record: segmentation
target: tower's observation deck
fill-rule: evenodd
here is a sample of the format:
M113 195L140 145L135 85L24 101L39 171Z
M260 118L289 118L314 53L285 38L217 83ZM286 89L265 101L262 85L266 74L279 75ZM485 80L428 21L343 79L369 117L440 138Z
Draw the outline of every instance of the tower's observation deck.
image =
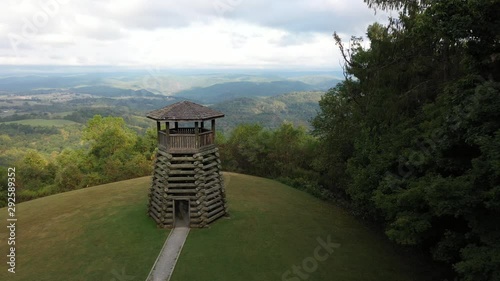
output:
M159 147L161 146L169 152L176 153L188 153L198 151L199 149L208 148L215 145L215 119L224 117L224 114L211 109L188 101L184 101L150 112L147 117L157 122L158 138ZM210 128L206 126L209 120ZM179 123L185 126L179 127Z
M208 129L200 128L199 127L198 131L194 128L185 127L183 128L167 129L162 130L158 131L158 142L160 146L161 146L169 152L174 153L188 153L197 151L201 149L209 148L215 145L215 136L213 131Z

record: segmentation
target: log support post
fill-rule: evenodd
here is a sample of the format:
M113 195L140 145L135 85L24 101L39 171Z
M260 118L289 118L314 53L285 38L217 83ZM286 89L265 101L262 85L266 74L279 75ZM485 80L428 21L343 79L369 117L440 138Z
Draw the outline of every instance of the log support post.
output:
M194 130L195 134L195 147L198 148L200 147L199 132L199 122L195 122L195 126Z
M159 144L160 142L160 136L161 132L160 134L161 130L161 124L158 120L156 123L157 123L157 140Z

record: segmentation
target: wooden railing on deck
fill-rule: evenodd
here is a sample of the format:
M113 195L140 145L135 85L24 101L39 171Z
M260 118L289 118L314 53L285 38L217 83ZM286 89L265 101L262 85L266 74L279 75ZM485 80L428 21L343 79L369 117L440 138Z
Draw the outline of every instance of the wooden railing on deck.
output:
M204 132L199 134L199 139L200 147L202 147L213 144L215 143L214 139L214 135L212 131L207 131L209 132Z
M194 151L200 148L211 145L215 143L214 135L213 131L208 130L200 131L197 139L196 137L194 128L179 128L170 130L168 137L165 131L158 131L158 138L159 144L165 146L167 149L167 151L176 152L189 152Z

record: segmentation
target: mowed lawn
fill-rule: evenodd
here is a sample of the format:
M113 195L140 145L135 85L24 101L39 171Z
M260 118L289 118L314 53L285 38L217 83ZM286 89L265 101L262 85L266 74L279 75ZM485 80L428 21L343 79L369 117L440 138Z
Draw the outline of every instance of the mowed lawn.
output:
M172 277L171 281L319 280L336 280L343 281L360 280L383 281L432 280L425 264L397 254L383 236L367 228L342 210L302 192L271 180L239 174L225 173L230 216L217 221L207 229L195 229L191 230ZM0 251L3 255L0 273L0 280L44 280L57 281L91 280L144 281L170 231L156 228L155 224L146 214L147 195L151 177L144 177L55 195L19 204L16 210L18 215L16 244L17 248L16 274L8 274L6 262L7 249L6 230L0 231ZM7 208L1 208L0 219L6 226ZM322 247L322 243L335 245L327 251Z
M2 261L0 272L0 280L52 281L99 280L144 280L149 272L168 234L168 230L157 229L155 224L146 214L148 189L150 182L150 177L136 179L68 192L18 204L16 210L18 218L16 232L17 261L15 274L7 273L6 208L0 209L0 219L3 229L0 233Z
M61 127L67 125L79 124L75 122L70 120L60 119L25 119L23 120L5 122L3 122L7 124L10 123L15 123L24 125L39 126L46 126L50 127L52 126Z
M190 233L179 259L171 281L208 280L224 281L247 280L263 281L268 280L284 280L297 281L301 280L376 281L387 281L432 280L432 273L428 266L413 258L403 257L396 252L391 244L380 233L376 233L364 226L343 210L300 191L270 180L251 176L225 173L230 217L218 221L208 229L193 229ZM327 251L320 243L331 244Z

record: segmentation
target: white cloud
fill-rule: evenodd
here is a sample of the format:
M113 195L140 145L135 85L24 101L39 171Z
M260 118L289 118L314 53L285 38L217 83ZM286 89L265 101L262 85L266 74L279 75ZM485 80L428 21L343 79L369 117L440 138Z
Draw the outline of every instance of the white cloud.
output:
M156 0L94 0L84 1L52 0L26 1L8 1L0 4L0 64L89 65L112 65L142 67L152 66L197 68L202 67L270 67L315 68L319 67L338 68L339 55L331 36L334 31L350 35L364 35L367 25L377 20L385 20L385 14L374 15L372 10L368 9L362 1L336 0L284 0L280 1L246 0L198 0L190 1Z

